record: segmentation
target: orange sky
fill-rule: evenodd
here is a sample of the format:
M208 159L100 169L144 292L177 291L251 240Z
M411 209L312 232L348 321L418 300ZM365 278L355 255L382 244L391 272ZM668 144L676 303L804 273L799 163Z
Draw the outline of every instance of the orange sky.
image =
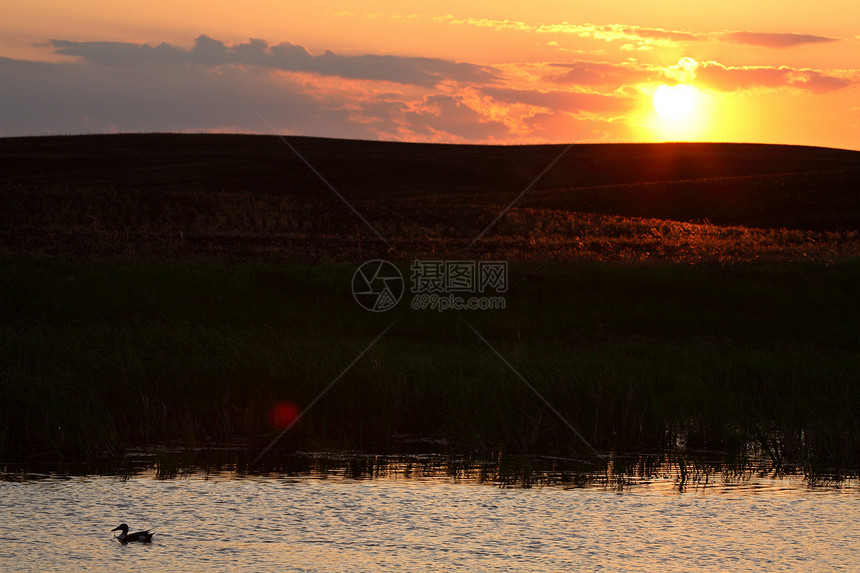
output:
M353 2L254 0L246 2L159 0L134 5L100 0L60 1L6 0L0 25L0 135L126 131L216 131L269 132L257 112L281 133L419 141L520 143L572 141L598 117L578 141L599 142L682 140L738 141L803 144L860 149L860 5L830 0L788 6L783 2L723 2L692 8L689 2L397 2L384 0ZM660 85L693 85L696 98L690 115L672 120L657 114L652 97Z

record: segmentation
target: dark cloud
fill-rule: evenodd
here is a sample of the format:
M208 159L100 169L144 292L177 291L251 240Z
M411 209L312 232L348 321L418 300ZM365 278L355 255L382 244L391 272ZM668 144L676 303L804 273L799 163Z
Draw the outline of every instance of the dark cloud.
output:
M132 66L153 63L167 63L180 61L185 51L165 43L155 46L134 44L118 42L76 42L65 40L51 40L50 45L57 54L80 57L101 65Z
M434 87L446 81L485 83L497 80L501 74L492 67L434 58L375 55L345 56L328 51L320 55L311 55L304 47L285 42L270 46L265 40L254 39L231 46L205 35L200 35L190 50L163 43L158 45L106 42L78 42L66 40L52 40L51 44L57 54L72 56L106 66L134 66L171 63L180 64L202 64L208 66L251 66L297 72L305 72L350 79L384 81L427 87Z
M38 62L0 58L0 136L78 133L176 131L223 131L268 133L269 127L252 112L256 110L281 132L345 138L374 139L409 139L482 141L512 137L507 126L485 117L456 97L416 87L414 93L350 91L344 79L345 93L322 80L320 85L254 67L191 65L186 55L183 65L161 65L155 55L148 63L134 66L99 64L89 59L60 63ZM280 44L281 53L250 42L241 57L247 59L266 51L275 57L303 58L301 51ZM221 62L219 45L203 42L195 46L195 59Z
M0 136L17 135L127 131L202 131L217 130L266 132L267 128L251 111L256 108L272 124L285 131L345 137L374 138L374 133L362 125L350 121L351 114L343 102L325 94L308 93L305 87L280 78L276 82L266 74L256 74L233 68L214 74L204 67L142 66L136 68L98 66L90 63L50 63L0 59Z
M804 44L833 42L839 39L834 38L805 34L791 33L764 33L744 31L726 33L722 35L722 39L729 42L748 45L779 48L786 48Z

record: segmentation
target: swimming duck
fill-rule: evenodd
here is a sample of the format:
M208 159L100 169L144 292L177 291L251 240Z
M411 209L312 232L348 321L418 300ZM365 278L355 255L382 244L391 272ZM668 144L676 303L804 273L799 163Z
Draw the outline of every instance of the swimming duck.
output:
M115 538L119 541L124 544L131 542L137 542L150 543L154 533L149 530L136 532L128 534L128 524L123 523L111 531L116 531L121 530L121 533Z

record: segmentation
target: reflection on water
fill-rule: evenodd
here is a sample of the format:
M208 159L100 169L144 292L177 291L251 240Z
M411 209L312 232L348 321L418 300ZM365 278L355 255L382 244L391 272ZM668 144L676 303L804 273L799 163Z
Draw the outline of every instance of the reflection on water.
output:
M609 455L601 459L550 456L484 455L455 455L448 453L415 453L391 455L377 455L351 451L317 452L280 451L251 466L255 451L244 447L216 447L196 448L182 446L133 451L120 458L111 457L79 465L58 465L53 462L40 467L31 463L25 468L0 464L0 479L30 479L40 474L133 476L154 471L157 478L168 479L195 474L249 476L281 476L346 477L357 480L378 478L399 479L440 479L456 483L471 482L509 488L558 486L621 489L653 483L669 483L681 491L691 488L699 489L719 486L754 487L759 478L791 478L791 483L811 487L856 487L858 480L856 472L811 472L779 465L757 455L740 456L717 452L682 453L675 451L651 454Z
M526 460L498 456L489 460L451 459L438 456L385 457L343 454L278 456L278 463L251 471L229 452L198 454L196 466L182 453L165 451L128 460L121 475L76 475L4 473L0 488L0 570L135 570L158 571L386 571L406 569L426 571L556 571L604 568L611 570L855 570L860 562L860 486L855 479L815 486L802 476L777 476L751 462L730 468L657 456L612 460L596 468L587 461L553 458ZM120 545L109 530L125 520L133 528L156 530L152 545Z

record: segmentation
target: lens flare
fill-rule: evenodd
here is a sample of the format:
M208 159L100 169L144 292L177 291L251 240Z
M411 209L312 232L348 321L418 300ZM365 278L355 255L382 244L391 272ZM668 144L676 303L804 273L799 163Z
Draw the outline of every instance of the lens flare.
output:
M288 401L279 401L270 411L270 420L273 427L277 429L284 429L295 421L300 414L300 408L294 402Z

